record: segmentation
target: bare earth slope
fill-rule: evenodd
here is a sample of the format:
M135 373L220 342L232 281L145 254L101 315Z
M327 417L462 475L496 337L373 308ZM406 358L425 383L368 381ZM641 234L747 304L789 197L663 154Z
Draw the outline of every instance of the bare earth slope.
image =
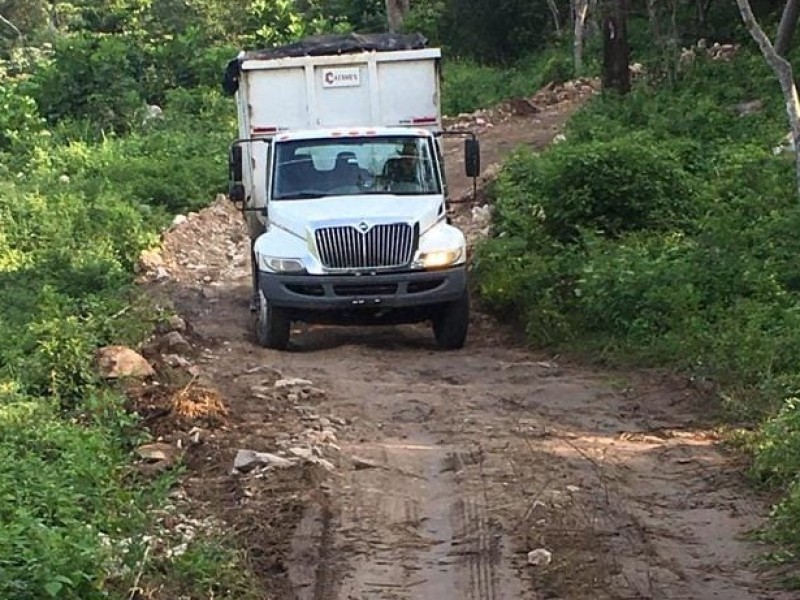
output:
M251 335L246 237L235 209L222 200L165 234L164 256L169 278L150 285L154 294L166 294L192 326L198 366L224 397L230 421L190 455L186 490L200 511L218 513L251 548L251 560L265 580L265 598L312 600L473 600L646 598L743 600L793 597L768 588L753 564L762 549L742 536L763 521L765 505L746 488L730 458L718 450L701 417L707 407L697 393L672 377L602 373L557 364L516 344L511 333L484 315L476 314L466 349L451 354L435 350L428 328L299 328L292 351L281 353L257 348ZM485 130L482 139L486 169L519 143L540 147L550 142L574 105L567 102L526 117L515 117ZM312 437L326 460L321 466L235 475L229 472L237 448L279 452ZM450 148L450 183L458 197L470 188L458 171L459 141ZM274 382L281 377L305 378L298 393L275 393ZM468 224L470 212L464 207L458 219Z

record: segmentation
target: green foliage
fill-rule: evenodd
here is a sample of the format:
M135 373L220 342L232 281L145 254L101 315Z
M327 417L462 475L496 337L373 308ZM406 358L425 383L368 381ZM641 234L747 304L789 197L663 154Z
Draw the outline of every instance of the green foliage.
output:
M441 18L442 43L453 54L495 64L509 64L544 47L551 41L552 21L547 3L543 0L501 0L491 3L480 0L448 0Z
M410 10L403 22L403 29L408 32L417 32L422 33L433 45L441 45L443 37L445 33L443 25L444 20L448 7L448 3L444 0L434 0L427 2L420 2L412 3Z
M142 102L137 74L134 68L135 58L132 54L132 48L121 38L110 36L82 35L58 39L56 45L53 60L49 67L36 72L32 81L33 93L43 113L51 122L67 117L91 119L103 128L125 130L130 118Z
M1 85L0 90L0 157L4 153L24 153L31 142L31 138L39 135L42 131L43 121L39 115L38 108L34 99L21 93L17 85Z
M126 70L129 46L118 38L74 38L74 46L57 44L55 60L29 78L19 75L0 91L3 106L0 182L0 481L0 597L24 600L54 597L81 600L110 597L116 589L129 590L141 553L135 534L149 527L148 506L158 492L133 481L127 467L134 422L118 397L98 381L93 361L97 347L109 343L138 344L153 326L153 311L132 288L133 267L141 250L156 243L158 230L174 212L202 207L224 185L226 148L235 131L233 104L214 89L199 87L193 91L164 88L164 118L146 119L138 111L140 98L119 110L119 121L92 114L119 101L104 93L126 83L117 80L105 87L101 75L81 66L82 58L91 63L111 52ZM246 567L231 567L233 559L216 564L197 558L193 574L238 583L233 597L244 597ZM41 94L52 91L48 106L64 108L55 127L47 130L30 93ZM88 108L56 69L65 68L86 84ZM128 130L128 135L98 135L98 126ZM199 598L206 590L187 584L180 592L197 589ZM185 565L173 569L176 574L189 568Z
M760 481L769 485L785 485L796 481L798 477L797 465L800 465L800 400L795 397L789 397L776 415L766 421L756 442L755 459L752 468L753 474Z
M757 53L743 53L733 61L715 61L699 57L690 65L684 66L676 81L670 85L646 80L635 86L630 94L623 98L608 94L594 100L570 121L567 133L570 140L610 140L625 132L640 130L655 138L676 138L684 145L693 144L698 154L721 150L722 141L746 143L761 139L762 148L783 136L785 127L785 108L773 75ZM764 101L764 110L742 117L736 111L736 104L756 99ZM696 158L706 163L704 156Z
M530 96L549 82L564 82L573 76L573 68L567 50L559 46L554 46L539 54L526 57L519 60L510 67L501 67L482 64L470 59L443 60L442 77L442 109L445 114L452 115L489 107L509 98Z
M103 428L86 428L62 419L45 403L7 396L0 399L0 517L4 525L0 533L0 597L24 600L38 600L51 597L86 600L107 598L102 588L115 560L124 559L103 543L103 536L118 538L131 534L144 523L143 498L122 484L124 452L115 436Z
M186 550L170 560L156 560L149 564L144 579L152 577L156 580L160 580L159 575L167 570L171 575L167 587L164 591L167 597L188 596L195 598L217 598L221 600L259 600L264 596L253 576L245 567L245 559L244 552L236 549L236 540L229 536L217 535L213 537L205 535L197 537L187 544Z
M538 221L546 234L559 241L566 242L575 239L581 229L589 229L614 237L630 231L675 229L689 223L698 206L693 191L693 178L683 169L678 152L645 136L634 135L613 140L560 145L540 158L530 153L517 154L506 164L506 176L498 183L497 193L502 196L502 224L518 229L529 229L531 219Z

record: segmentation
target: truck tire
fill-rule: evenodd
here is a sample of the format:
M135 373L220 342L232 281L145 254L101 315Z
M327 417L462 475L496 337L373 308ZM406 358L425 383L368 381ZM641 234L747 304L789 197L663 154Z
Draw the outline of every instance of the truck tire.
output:
M259 309L255 327L257 340L261 346L278 350L285 350L289 342L291 321L286 310L272 306L264 296L263 292L259 292Z
M460 349L465 345L469 323L469 295L467 289L460 299L444 305L433 321L433 329L437 345L444 350L455 350Z

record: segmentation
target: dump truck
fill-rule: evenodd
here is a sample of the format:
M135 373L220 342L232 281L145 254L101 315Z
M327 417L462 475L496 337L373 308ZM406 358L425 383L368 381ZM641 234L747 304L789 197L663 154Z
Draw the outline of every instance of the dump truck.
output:
M414 34L348 35L315 36L283 47L241 53L227 65L222 88L236 99L239 132L229 151L229 197L241 207L251 238L252 296L256 338L266 348L287 349L292 322L335 324L400 324L430 321L438 347L446 350L464 346L469 324L466 236L450 222L442 143L444 135L464 135L465 176L475 178L481 166L478 139L469 131L443 131L440 104L440 48L428 48L424 37Z

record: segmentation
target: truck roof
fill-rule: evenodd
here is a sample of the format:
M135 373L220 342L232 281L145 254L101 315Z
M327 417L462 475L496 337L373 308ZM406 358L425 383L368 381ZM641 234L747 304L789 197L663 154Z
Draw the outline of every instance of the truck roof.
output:
M433 134L430 130L410 127L346 127L342 128L309 129L280 132L274 135L275 140L279 142L314 139L393 136L402 137L427 137Z
M408 34L386 33L364 34L351 33L347 34L334 34L311 36L294 43L272 48L242 52L228 63L223 79L222 86L225 93L232 95L237 91L242 63L246 61L263 61L291 57L314 56L332 56L368 52L388 52L402 50L419 50L427 47L427 39L419 33Z

